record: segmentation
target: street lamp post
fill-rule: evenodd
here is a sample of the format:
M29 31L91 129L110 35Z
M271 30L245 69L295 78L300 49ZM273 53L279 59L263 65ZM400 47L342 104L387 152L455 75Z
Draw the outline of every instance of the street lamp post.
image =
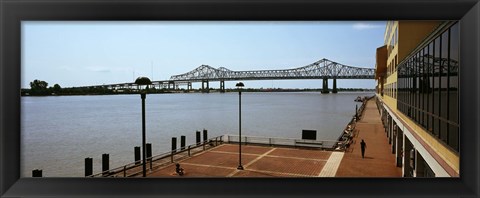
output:
M238 170L242 170L244 169L241 162L241 88L245 86L244 85L242 82L238 82L236 85L237 89L238 87L239 99L239 164L237 168Z
M146 94L146 90L148 90L148 85L152 84L149 78L145 77L138 77L135 82L135 84L140 85L146 85L146 89L141 91L142 109L142 146L143 166L143 177L146 177L146 136L145 117L145 104Z

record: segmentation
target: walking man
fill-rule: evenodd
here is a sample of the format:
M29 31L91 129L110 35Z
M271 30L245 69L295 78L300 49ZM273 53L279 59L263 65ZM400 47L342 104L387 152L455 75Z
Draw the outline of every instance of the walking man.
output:
M361 146L361 150L362 158L364 158L365 151L366 145L366 144L362 138L361 144L360 142Z

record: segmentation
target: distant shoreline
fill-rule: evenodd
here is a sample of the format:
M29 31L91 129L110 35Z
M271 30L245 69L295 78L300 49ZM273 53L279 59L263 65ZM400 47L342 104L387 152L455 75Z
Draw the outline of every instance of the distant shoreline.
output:
M21 89L21 96L68 96L91 95L124 95L139 94L138 90L111 90L107 89L101 90L92 90L84 91L86 90L78 91L79 90L73 91L70 89L63 90L58 93L49 93L35 94L31 94L29 89ZM275 89L256 89L253 88L249 89L242 89L242 92L304 92L321 92L323 89L283 89L279 88ZM206 93L199 89L191 90L188 91L184 89L176 90L156 89L158 90L149 90L147 94L161 94L184 93ZM351 88L337 88L337 92L369 92L376 91L373 89ZM219 93L220 91L216 89L210 89L208 93ZM225 92L238 92L238 89L226 89Z

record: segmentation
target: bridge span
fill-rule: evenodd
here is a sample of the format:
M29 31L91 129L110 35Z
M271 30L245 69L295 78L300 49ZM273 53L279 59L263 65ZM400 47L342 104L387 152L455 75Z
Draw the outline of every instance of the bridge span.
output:
M192 90L192 83L197 82L202 82L202 90L205 92L209 92L209 82L216 81L220 81L220 92L225 92L225 81L258 80L277 80L300 79L323 79L322 93L329 93L328 88L328 79L333 79L333 87L332 92L337 93L336 82L337 79L374 79L375 73L375 69L350 66L345 65L326 59L322 59L311 64L305 66L292 69L274 70L233 71L224 67L216 68L206 65L202 65L193 70L183 74L175 75L171 76L169 80L152 81L152 87L159 88L178 89L179 85L186 85L188 90ZM92 86L95 87L101 87L111 89L138 88L136 84L132 83L119 83L121 84L102 85Z

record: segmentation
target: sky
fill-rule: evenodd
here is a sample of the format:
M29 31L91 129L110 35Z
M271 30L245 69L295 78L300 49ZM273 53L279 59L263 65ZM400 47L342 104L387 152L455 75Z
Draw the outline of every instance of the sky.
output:
M384 44L385 21L288 21L281 22L263 21L236 22L232 21L120 21L95 22L62 21L22 21L22 77L21 88L30 88L29 83L36 79L45 81L51 86L58 84L62 87L70 87L109 84L132 82L139 76L146 76L153 80L168 80L170 76L186 73L202 65L209 65L215 68L224 67L236 71L282 69L291 69L307 65L324 58L346 65L360 67L375 68L375 50ZM244 81L245 88L321 88L323 80L262 80L260 81ZM375 80L343 80L337 80L337 88L374 88ZM225 82L226 88L234 88L236 82L229 81ZM220 87L219 82L210 82L210 87ZM201 83L193 83L193 88L201 87ZM333 86L330 80L329 87Z

